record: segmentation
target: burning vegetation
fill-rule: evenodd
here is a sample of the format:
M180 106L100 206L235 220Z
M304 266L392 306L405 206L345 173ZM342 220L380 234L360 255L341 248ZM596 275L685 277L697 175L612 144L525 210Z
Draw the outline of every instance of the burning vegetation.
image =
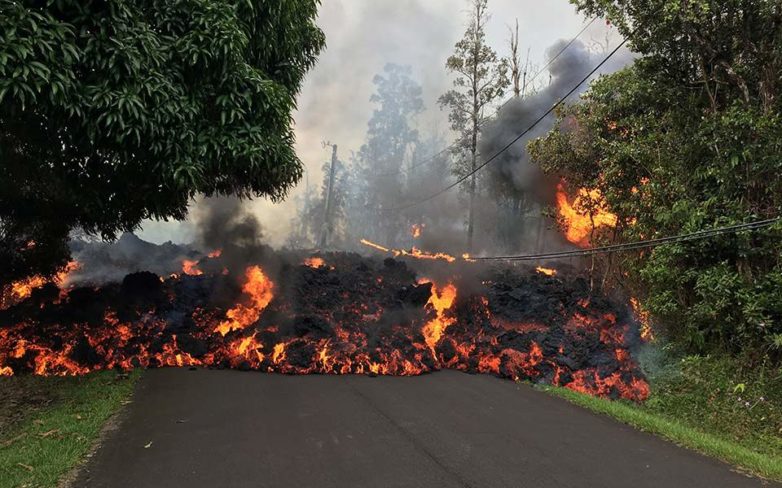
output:
M563 225L564 235L568 241L580 247L589 247L592 234L601 228L605 227L614 228L617 224L617 216L606 209L605 199L599 190L583 188L579 189L575 197L571 200L565 191L564 184L560 183L557 188L556 200L560 220Z
M485 269L476 264L463 263L477 279L460 280L458 266L440 262L416 262L428 266L427 276L452 276L448 279L422 279L405 263L391 257L382 261L345 253L332 253L319 258L296 255L266 256L260 263L247 265L241 272L209 272L224 269L224 255L210 257L202 272L174 274L166 278L147 272L129 274L119 283L60 291L52 282L35 289L24 299L0 312L0 374L79 375L95 370L189 366L242 369L291 374L356 374L417 375L445 368L563 386L595 395L641 401L648 396L648 386L632 354L640 340L639 324L629 307L590 292L586 280L532 269Z

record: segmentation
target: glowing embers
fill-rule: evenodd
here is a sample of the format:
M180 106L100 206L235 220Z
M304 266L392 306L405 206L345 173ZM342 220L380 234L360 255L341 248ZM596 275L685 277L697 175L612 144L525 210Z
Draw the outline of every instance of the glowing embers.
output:
M259 318L261 313L268 305L274 297L273 292L274 285L264 273L259 266L251 266L246 269L245 276L246 280L242 288L243 292L247 299L247 304L242 303L238 304L226 313L227 320L221 322L214 330L224 336L232 331L244 329L256 322Z
M564 188L562 181L558 186L556 198L559 216L563 224L566 240L581 247L589 247L592 233L601 227L615 227L617 223L617 216L606 209L605 199L600 191L596 189L589 190L584 188L579 189L576 196L571 203Z

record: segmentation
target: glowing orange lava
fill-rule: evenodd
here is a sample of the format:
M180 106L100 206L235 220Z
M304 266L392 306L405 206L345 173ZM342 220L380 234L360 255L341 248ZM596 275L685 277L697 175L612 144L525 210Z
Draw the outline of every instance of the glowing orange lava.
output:
M246 271L246 281L243 287L243 292L249 299L249 305L238 304L226 313L227 320L223 321L215 328L215 332L217 332L224 336L232 331L244 329L258 320L262 311L266 308L273 298L273 291L274 285L270 279L265 275L259 266L249 266Z
M617 216L607 211L602 193L596 189L590 190L583 188L579 189L577 195L571 204L565 191L563 183L559 183L557 190L557 205L559 214L564 223L565 236L568 241L581 247L588 247L590 243L590 236L593 231L601 227L615 227L617 223ZM595 207L594 214L590 215L586 208Z
M309 257L304 260L304 265L308 266L312 268L318 268L326 265L325 260L319 257Z

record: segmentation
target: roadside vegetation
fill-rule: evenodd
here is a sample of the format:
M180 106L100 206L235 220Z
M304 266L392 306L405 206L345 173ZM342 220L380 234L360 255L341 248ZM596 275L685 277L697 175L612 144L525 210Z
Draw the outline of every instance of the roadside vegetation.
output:
M139 374L119 375L114 372L106 371L91 374L83 377L40 377L34 376L0 377L0 484L0 488L39 487L44 488L57 486L61 479L75 467L93 447L106 421L114 415L129 398Z
M571 402L599 413L608 415L637 428L660 436L680 445L720 459L749 473L782 482L782 370L765 366L746 368L747 361L712 355L703 356L685 355L670 346L660 348L650 345L641 358L650 381L652 393L647 401L639 404L623 401L614 401L591 397L563 388L543 388Z
M688 2L665 0L571 0L586 15L605 18L622 33L639 57L626 68L596 80L580 100L560 110L555 128L529 145L531 157L546 173L559 178L566 187L596 189L605 199L587 202L581 210L592 216L606 207L617 216L617 228L593 235L592 245L621 244L736 224L782 217L782 136L782 5L775 1L703 0ZM635 253L622 253L596 257L593 268L602 285L639 298L664 346L650 346L641 358L652 388L647 402L637 405L587 398L567 390L552 389L559 396L770 478L782 480L782 228L779 221L768 229L690 242L672 242Z

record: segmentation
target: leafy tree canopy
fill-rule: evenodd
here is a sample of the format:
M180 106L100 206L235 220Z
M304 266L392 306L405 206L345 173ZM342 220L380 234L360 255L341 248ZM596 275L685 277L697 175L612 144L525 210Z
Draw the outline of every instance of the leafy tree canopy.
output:
M631 67L595 82L582 102L561 111L558 126L547 136L530 144L531 153L547 172L563 176L571 189L581 187L600 188L621 223L616 233L602 236L624 242L659 237L782 215L782 101L782 4L772 0L704 0L685 2L670 0L580 0L573 2L590 15L604 15L622 31L642 57ZM664 246L616 261L606 260L618 282L630 285L673 337L681 338L697 352L716 347L735 352L751 352L761 359L769 353L782 360L782 225L765 231Z
M185 218L188 200L196 194L231 194L281 199L302 174L302 164L294 152L291 116L303 78L324 45L324 35L314 23L319 0L171 0L163 2L140 0L93 1L87 0L0 0L0 241L0 277L12 279L35 272L50 272L66 261L68 232L77 227L112 239L118 232L135 229L143 218Z

